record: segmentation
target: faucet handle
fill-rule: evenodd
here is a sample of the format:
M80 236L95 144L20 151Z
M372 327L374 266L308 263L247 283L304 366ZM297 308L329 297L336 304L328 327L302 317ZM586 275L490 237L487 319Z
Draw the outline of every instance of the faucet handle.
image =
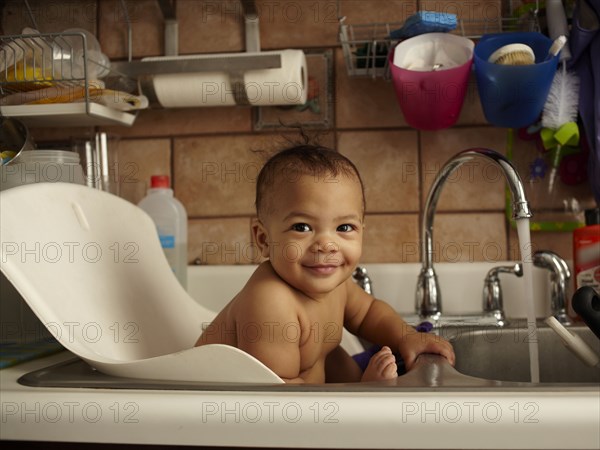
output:
M569 325L572 323L566 311L566 300L567 282L571 276L567 263L557 254L548 250L542 250L534 253L532 257L534 266L546 269L550 271L551 292L551 305L552 315L563 325Z
M504 273L513 274L520 278L523 274L523 269L522 264L518 263L511 266L498 266L489 270L484 280L483 295L483 308L484 312L493 314L500 320L504 321L503 303L502 292L500 283L499 274Z
M511 266L497 266L489 270L486 276L486 280L490 280L497 279L500 273L507 273L516 275L517 277L521 277L523 274L523 268L521 263L517 263Z
M353 281L357 284L367 293L373 295L372 282L368 274L367 269L363 266L357 266L352 275Z

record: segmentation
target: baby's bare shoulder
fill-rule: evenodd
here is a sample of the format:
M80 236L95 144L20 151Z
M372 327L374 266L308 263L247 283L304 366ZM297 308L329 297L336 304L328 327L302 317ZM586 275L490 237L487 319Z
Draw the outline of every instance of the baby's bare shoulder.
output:
M244 287L235 298L237 314L245 316L254 314L269 315L275 314L279 315L283 313L286 315L295 314L295 307L297 304L297 295L289 285L279 278L270 266L263 263L255 272Z

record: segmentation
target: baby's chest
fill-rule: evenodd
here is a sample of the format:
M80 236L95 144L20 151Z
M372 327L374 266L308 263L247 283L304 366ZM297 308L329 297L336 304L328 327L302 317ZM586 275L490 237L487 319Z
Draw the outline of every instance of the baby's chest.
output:
M328 319L326 318L308 322L301 326L303 337L300 344L325 345L330 345L337 346L341 342L343 326L342 316Z
M307 313L304 317L300 319L300 326L302 331L301 346L301 350L304 360L315 360L323 358L336 347L340 344L342 338L343 324L343 308L330 308L317 314Z

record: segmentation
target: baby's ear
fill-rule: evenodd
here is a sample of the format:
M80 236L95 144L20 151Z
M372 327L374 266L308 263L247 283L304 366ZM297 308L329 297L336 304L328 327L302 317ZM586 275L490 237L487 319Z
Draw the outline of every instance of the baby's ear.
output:
M267 258L270 256L269 254L268 235L266 229L259 219L255 218L252 222L252 234L254 241L258 248L259 253L263 258Z

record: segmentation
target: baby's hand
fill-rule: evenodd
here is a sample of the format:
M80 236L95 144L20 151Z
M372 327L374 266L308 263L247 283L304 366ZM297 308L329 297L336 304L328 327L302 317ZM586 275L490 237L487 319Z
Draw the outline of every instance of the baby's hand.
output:
M418 332L413 332L407 334L401 342L399 350L404 360L407 370L411 369L417 357L423 353L432 353L439 354L447 358L451 365L455 365L455 355L452 345L446 340L439 336L431 334Z

